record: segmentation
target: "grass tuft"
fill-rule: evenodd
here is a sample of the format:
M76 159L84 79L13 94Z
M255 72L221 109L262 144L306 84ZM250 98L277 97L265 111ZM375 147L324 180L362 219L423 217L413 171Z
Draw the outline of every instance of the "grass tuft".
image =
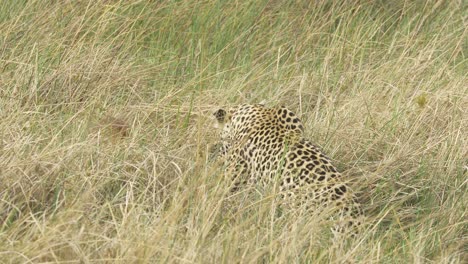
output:
M53 1L2 1L0 12L0 260L11 263L68 262L73 263L108 262L182 262L213 263L223 262L336 263L346 261L360 263L466 263L468 134L467 113L466 5L458 1L220 1ZM210 146L218 142L210 118L211 112L221 106L262 101L269 105L284 105L300 115L305 124L307 137L324 148L347 177L353 179L369 219L368 229L359 237L338 250L330 240L329 223L319 216L309 215L298 216L278 211L271 190L254 190L232 195L221 167L208 157Z

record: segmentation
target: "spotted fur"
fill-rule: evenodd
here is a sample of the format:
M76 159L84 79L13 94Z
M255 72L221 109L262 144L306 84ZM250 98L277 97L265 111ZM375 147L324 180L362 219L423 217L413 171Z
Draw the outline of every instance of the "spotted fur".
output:
M310 210L318 211L329 210L338 223L335 227L334 231L354 230L361 224L362 212L349 186L327 156L317 147L303 137L304 128L300 119L291 111L284 107L268 108L262 105L249 105L245 104L234 107L228 110L220 109L214 113L218 127L222 128L221 139L220 155L233 175L234 185L234 191L247 184L257 184L264 185L269 184L274 180L279 180L280 190L280 195L286 203L298 207L304 207Z

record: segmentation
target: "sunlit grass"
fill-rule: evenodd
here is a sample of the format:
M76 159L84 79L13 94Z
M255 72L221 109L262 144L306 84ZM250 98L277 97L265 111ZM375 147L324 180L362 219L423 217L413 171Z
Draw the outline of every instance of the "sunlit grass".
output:
M5 263L76 262L175 262L220 263L242 262L321 263L351 261L359 263L462 263L466 261L467 121L466 5L458 1L264 1L37 1L3 1L0 7L0 259ZM325 150L345 176L354 180L370 222L365 232L338 251L332 244L328 222L313 215L298 216L278 211L273 196L274 190L259 190L232 195L221 167L209 159L209 149L217 140L209 115L220 106L264 101L269 105L285 105L299 115L305 124L307 137Z

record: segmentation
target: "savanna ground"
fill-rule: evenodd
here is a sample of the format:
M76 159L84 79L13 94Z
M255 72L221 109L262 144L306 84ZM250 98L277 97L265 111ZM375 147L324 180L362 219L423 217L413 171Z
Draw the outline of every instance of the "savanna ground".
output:
M467 217L467 104L467 5L462 1L163 1L44 1L4 0L0 8L0 263L135 263L146 262L179 263L285 262L320 263L349 261L360 263L467 263ZM331 247L329 223L320 217L277 214L276 205L268 191L247 197L230 195L222 168L209 159L209 147L217 141L210 114L220 106L264 101L270 106L286 105L300 116L305 124L307 137L322 147L344 174L354 180L369 221L367 228L340 251ZM226 209L225 200L232 200L230 211Z

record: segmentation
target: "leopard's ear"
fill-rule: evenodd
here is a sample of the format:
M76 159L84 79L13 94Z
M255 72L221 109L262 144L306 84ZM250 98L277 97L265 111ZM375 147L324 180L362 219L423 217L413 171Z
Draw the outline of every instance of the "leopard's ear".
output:
M221 123L225 122L226 115L226 111L223 109L218 109L218 110L213 113L213 114L218 122Z

